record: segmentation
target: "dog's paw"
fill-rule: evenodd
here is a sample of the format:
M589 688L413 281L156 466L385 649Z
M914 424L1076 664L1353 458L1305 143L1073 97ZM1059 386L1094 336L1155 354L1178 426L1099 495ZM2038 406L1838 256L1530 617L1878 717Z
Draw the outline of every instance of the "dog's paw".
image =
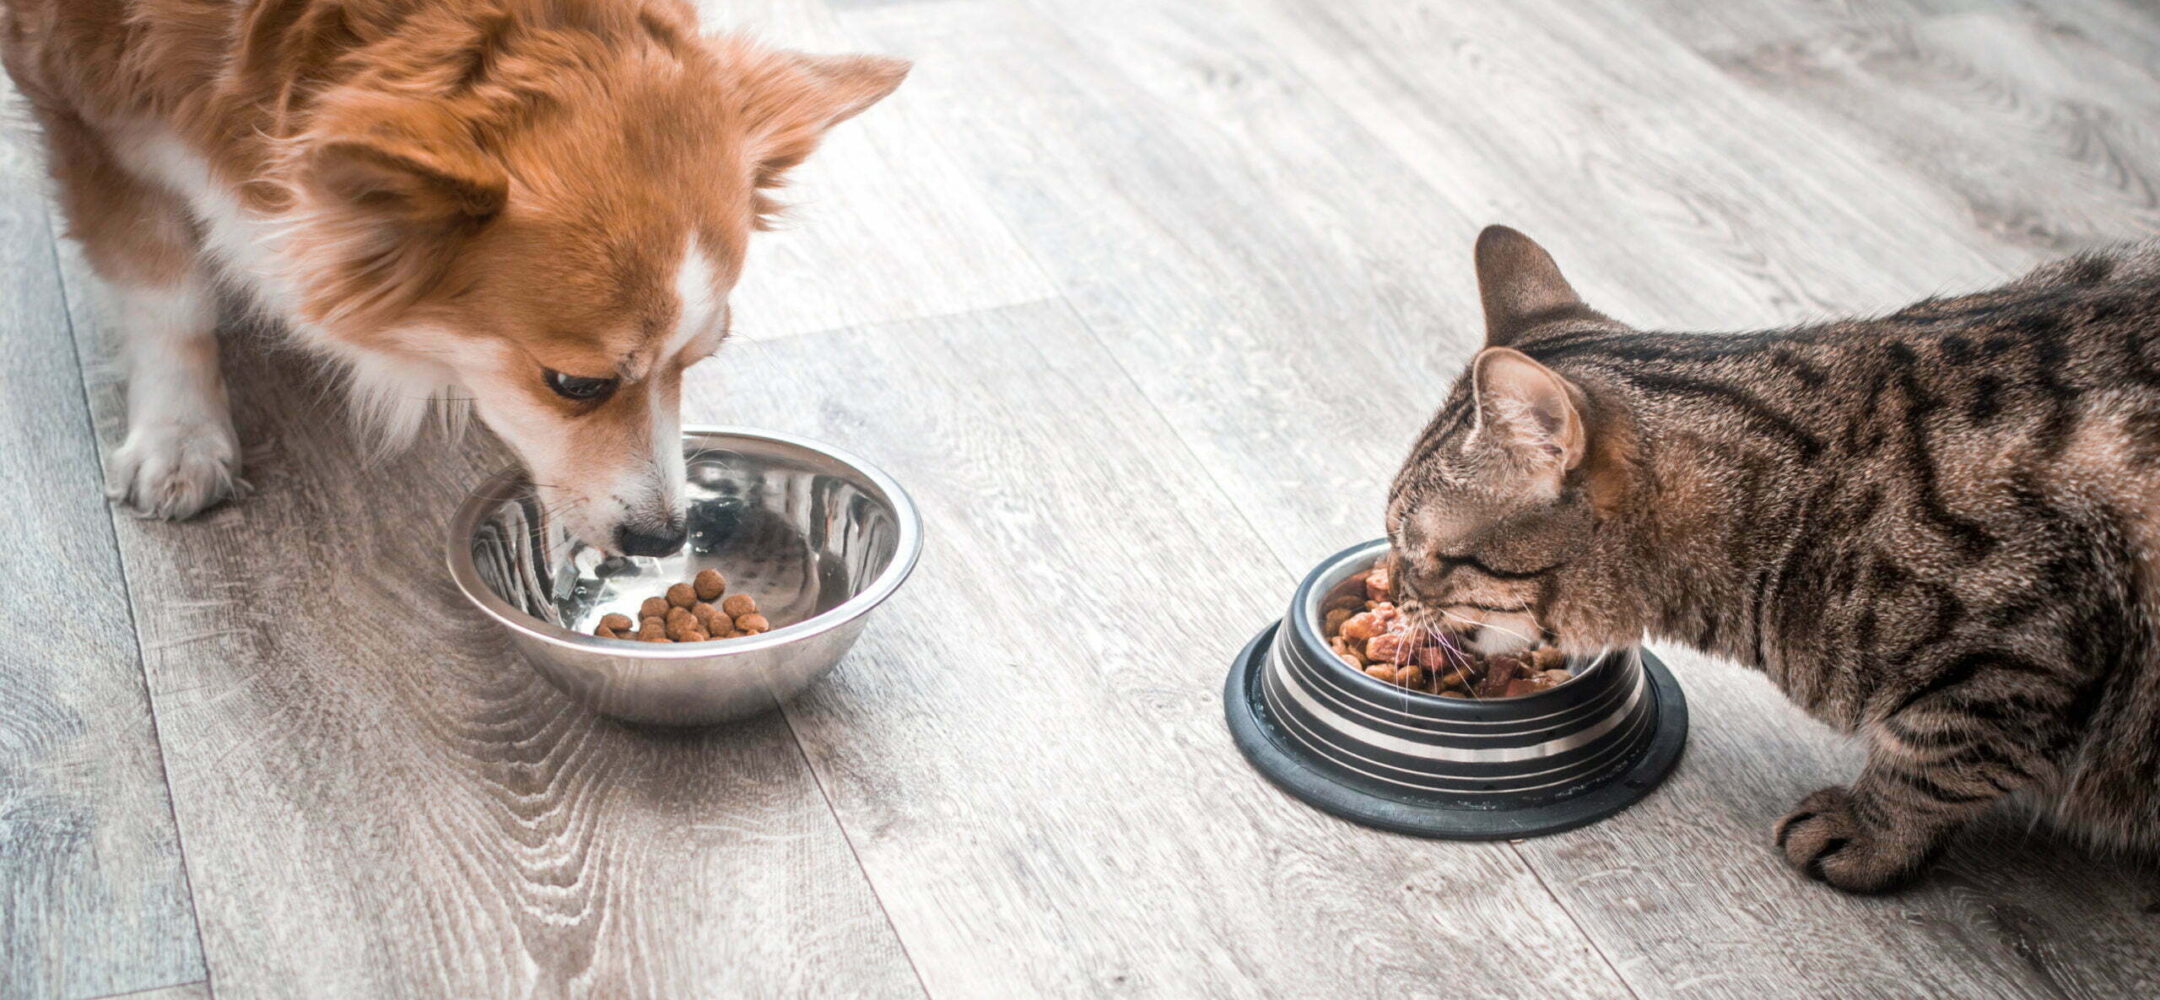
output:
M1853 812L1851 793L1844 787L1827 787L1808 795L1774 827L1773 839L1791 865L1809 877L1850 893L1873 893L1894 888L1912 877L1920 860L1910 850L1901 849L1860 822Z
M163 422L131 427L124 442L111 458L106 477L106 496L141 517L159 519L186 519L225 499L246 496L251 487L238 476L240 465L239 445L231 429L220 424Z

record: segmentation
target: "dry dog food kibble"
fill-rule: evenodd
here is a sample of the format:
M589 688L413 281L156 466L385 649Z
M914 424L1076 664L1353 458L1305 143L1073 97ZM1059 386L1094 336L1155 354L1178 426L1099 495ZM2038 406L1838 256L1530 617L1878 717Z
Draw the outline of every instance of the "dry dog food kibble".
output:
M1353 578L1353 590L1328 602L1322 618L1323 632L1333 652L1348 665L1380 681L1431 694L1456 698L1518 697L1554 688L1572 679L1564 654L1547 646L1516 654L1482 657L1444 636L1415 634L1392 603L1392 580L1385 565Z
M716 570L708 568L697 573L692 584L698 602L709 602L720 599L725 592L726 582L725 577Z
M666 634L671 640L684 641L684 636L687 632L698 629L698 625L694 617L687 608L671 606L665 620Z
M759 612L755 599L745 593L725 595L726 578L715 569L700 570L692 582L671 584L663 596L648 597L641 603L637 619L618 613L605 614L593 630L596 636L650 642L700 642L759 634L773 628L768 618Z

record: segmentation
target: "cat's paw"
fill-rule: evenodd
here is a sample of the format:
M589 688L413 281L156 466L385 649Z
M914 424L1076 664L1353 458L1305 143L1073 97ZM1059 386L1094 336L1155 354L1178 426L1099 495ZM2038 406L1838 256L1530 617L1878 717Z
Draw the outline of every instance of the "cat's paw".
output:
M1774 839L1789 863L1809 877L1850 893L1874 893L1894 888L1911 878L1921 860L1908 850L1902 849L1860 822L1853 811L1851 793L1844 787L1827 787L1808 795L1774 827Z
M238 476L240 459L238 443L230 427L211 423L164 422L131 427L123 445L112 455L107 472L106 496L146 519L186 519L224 499L246 496L250 485Z

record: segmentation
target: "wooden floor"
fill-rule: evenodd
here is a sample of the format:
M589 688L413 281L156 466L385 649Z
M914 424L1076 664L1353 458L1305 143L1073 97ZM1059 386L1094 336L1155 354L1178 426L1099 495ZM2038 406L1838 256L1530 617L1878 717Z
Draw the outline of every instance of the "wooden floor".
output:
M0 549L15 636L0 645L0 997L1472 997L2151 997L2160 994L2160 875L2000 823L1961 840L1925 885L1892 898L1852 899L1795 879L1768 846L1769 825L1808 790L1851 777L1859 755L1750 673L1671 649L1695 719L1688 756L1654 797L1594 828L1519 843L1435 844L1350 827L1286 799L1245 767L1224 730L1218 696L1227 662L1319 556L1375 534L1384 483L1480 332L1467 249L1479 225L1506 220L1547 242L1591 301L1639 325L1718 328L1779 324L1995 282L2057 252L2160 232L2160 10L2123 0L1152 0L752 0L706 4L709 19L807 49L877 49L918 61L897 98L841 130L801 180L794 230L760 240L736 304L741 338L692 375L686 417L766 426L846 444L907 483L930 524L922 566L834 677L779 715L708 733L635 732L572 708L457 604L440 563L440 533L456 497L505 456L481 436L365 467L322 385L260 335L235 330L230 357L255 498L177 526L116 516L99 497L99 460L122 431L96 294L45 201L27 139L0 146Z

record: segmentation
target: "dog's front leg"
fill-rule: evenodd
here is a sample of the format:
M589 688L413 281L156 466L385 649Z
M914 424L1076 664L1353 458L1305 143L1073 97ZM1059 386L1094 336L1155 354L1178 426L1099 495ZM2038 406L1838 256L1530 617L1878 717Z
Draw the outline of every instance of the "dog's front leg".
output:
M73 114L38 103L68 225L104 285L117 322L118 359L126 371L127 432L121 446L109 457L106 473L107 496L148 518L186 518L247 488L239 478L240 452L218 359L216 298L196 229L177 195L130 172L113 153L104 136Z
M122 353L126 367L127 433L107 468L107 495L144 517L183 519L247 488L239 478L240 452L218 359L215 294L192 267L177 280L163 285L107 281L117 312Z

